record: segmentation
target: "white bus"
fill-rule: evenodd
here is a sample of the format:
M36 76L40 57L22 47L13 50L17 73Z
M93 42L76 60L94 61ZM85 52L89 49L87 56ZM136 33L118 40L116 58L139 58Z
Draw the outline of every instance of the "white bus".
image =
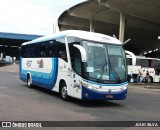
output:
M72 97L84 100L121 100L126 98L127 92L127 86L128 84L127 79L127 75L125 53L123 49L122 44L119 40L105 35L91 32L81 31L69 30L62 32L58 33L51 36L47 36L31 41L23 43L21 47L20 68L20 79L26 82L28 87L30 87L33 85L41 87L57 92L59 92L62 99L66 100L70 97Z
M156 58L152 58L143 56L135 56L132 52L126 51L125 51L127 55L126 54L127 62L128 70L128 74L131 74L131 72L134 76L135 74L134 79L135 81L138 73L138 71L139 69L144 77L146 76L146 72L148 71L150 76L149 81L150 82L160 82L160 75L159 77L160 71L160 59Z

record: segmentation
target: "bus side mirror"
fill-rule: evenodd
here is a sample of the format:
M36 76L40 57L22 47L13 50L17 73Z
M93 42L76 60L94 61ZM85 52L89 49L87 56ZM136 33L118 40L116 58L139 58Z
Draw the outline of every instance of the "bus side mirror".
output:
M86 62L87 60L86 53L85 49L80 45L74 44L72 45L77 48L77 50L78 48L81 54L81 58L82 62Z
M132 59L132 65L134 65L135 67L136 63L136 57L132 52L125 50L125 53L130 55Z

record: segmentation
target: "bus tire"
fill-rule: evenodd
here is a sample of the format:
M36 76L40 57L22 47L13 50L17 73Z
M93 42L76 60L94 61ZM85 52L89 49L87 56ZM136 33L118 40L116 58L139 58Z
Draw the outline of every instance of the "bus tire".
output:
M27 86L28 88L32 88L31 79L30 75L28 73L27 78Z
M69 97L67 93L67 86L65 82L63 82L60 86L60 98L61 96L62 100L66 101L70 98Z

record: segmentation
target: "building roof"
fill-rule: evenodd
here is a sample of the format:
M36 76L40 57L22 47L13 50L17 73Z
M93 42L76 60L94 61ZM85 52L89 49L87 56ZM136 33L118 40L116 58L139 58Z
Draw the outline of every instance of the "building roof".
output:
M158 41L158 36L160 36L160 1L158 0L85 0L87 1L81 3L74 6L62 13L58 20L59 29L62 30L72 29L83 30L88 30L89 32L90 26L90 22L94 22L95 32L103 33L109 35L118 37L120 35L119 34L120 11L126 18L126 23L125 34L124 39L126 40L130 38L131 40L124 46L126 49L138 54L143 52L148 51L151 49L153 50L159 47L160 41L159 39Z
M4 32L0 32L0 45L16 46L20 46L23 42L29 41L35 39L39 37L41 37L41 35L37 35L25 34L9 33Z

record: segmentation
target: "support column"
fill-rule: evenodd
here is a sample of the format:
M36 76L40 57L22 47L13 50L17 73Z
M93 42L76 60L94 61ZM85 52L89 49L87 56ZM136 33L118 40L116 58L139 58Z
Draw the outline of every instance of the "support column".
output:
M124 15L121 13L120 14L120 21L119 34L119 39L123 44L124 42L124 37L125 27L125 23L126 19Z
M55 22L53 24L53 33L55 33L59 32L58 28L59 30L58 25L58 24L59 23Z
M94 32L94 20L90 20L90 32Z

